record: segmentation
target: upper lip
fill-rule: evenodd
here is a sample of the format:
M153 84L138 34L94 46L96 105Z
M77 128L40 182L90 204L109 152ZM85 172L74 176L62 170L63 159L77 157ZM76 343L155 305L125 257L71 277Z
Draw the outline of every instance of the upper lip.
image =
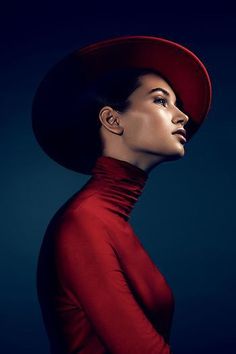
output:
M177 130L172 133L174 134L178 134L176 133L183 135L185 138L186 140L186 130L182 128L181 128L177 129Z

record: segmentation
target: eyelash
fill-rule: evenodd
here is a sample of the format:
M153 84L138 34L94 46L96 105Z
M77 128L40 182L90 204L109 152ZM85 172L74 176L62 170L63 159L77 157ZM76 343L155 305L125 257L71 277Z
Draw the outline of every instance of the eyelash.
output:
M154 99L154 102L159 101L157 102L163 101L164 103L165 104L161 103L164 107L166 107L167 101L166 99L161 97L158 97Z

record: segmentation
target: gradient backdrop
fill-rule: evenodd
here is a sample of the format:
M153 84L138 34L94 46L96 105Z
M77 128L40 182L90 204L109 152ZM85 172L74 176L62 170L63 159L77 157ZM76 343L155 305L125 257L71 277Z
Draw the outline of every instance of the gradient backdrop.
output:
M72 172L58 165L47 157L38 146L31 129L31 102L38 84L46 72L54 63L74 49L102 39L123 35L154 35L176 41L190 48L200 57L207 67L213 81L213 100L211 110L205 123L186 147L186 155L180 160L161 165L151 173L147 184L131 216L131 223L153 260L166 277L174 292L176 305L171 337L171 343L175 354L232 354L236 348L235 329L236 306L235 263L236 256L235 207L236 202L235 183L236 178L235 162L236 99L235 92L236 34L235 25L236 16L225 10L224 4L218 9L207 10L203 4L192 3L192 10L165 2L120 3L111 1L109 5L89 2L85 4L78 3L66 2L62 5L52 3L34 2L30 5L9 3L8 8L1 10L1 105L1 141L1 225L0 268L1 282L0 299L1 341L0 352L4 354L49 354L48 346L36 294L35 277L37 258L42 238L49 221L56 211L68 198L82 187L89 177Z

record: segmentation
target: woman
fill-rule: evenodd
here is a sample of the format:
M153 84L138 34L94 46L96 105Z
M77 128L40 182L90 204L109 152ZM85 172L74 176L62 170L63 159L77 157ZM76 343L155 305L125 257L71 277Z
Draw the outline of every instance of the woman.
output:
M50 222L43 241L38 261L37 286L39 299L52 353L65 353L164 354L172 353L170 342L170 332L174 309L174 296L163 275L152 261L129 223L130 213L142 192L151 170L161 163L181 158L185 152L185 144L198 129L208 113L211 100L211 85L208 73L199 59L189 50L178 44L161 38L145 36L126 36L96 43L71 54L50 70L37 91L33 105L33 128L39 144L49 156L62 165L77 172L92 175L84 187L62 206Z

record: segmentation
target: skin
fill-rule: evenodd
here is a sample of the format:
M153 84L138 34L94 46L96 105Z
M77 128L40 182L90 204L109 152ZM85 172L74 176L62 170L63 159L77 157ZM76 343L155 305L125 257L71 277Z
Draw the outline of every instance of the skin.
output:
M167 82L162 78L155 74L147 74L139 77L141 84L129 97L131 104L129 109L124 113L117 112L111 106L104 106L99 113L99 118L101 122L100 135L103 146L103 155L112 157L126 161L142 169L148 173L156 166L164 162L178 159L184 156L185 152L184 143L178 135L173 134L176 130L185 126L189 119L187 115L183 112L175 105L176 97L174 92ZM152 88L162 88L168 92L169 96L160 91L147 94Z

